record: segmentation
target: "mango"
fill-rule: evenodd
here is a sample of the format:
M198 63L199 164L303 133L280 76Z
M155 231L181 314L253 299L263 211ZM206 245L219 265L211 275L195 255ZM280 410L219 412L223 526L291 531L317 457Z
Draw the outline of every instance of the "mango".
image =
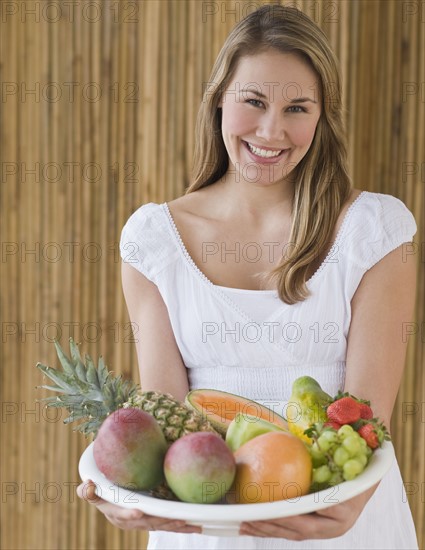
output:
M166 480L170 488L181 501L202 504L212 504L221 500L232 484L236 473L236 466L233 454L221 437L213 433L207 432L197 432L184 436L173 443L168 449L164 462L164 471Z
M94 459L99 470L111 481L117 485L135 490L148 490L154 488L164 480L163 463L168 446L162 431L155 418L148 413L136 408L117 409L105 419L99 430L93 446Z
M261 418L252 415L241 413L237 413L235 417L228 427L225 440L230 449L234 452L238 449L245 443L257 436L270 432L281 432L285 430L276 425Z

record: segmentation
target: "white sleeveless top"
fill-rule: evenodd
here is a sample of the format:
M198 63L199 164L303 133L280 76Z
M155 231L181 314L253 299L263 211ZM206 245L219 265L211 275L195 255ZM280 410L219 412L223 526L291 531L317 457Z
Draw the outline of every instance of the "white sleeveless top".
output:
M392 250L411 240L416 231L416 224L412 214L400 200L389 195L363 191L348 209L333 245L326 258L306 284L311 294L305 301L290 305L283 303L275 290L249 290L228 288L213 284L191 258L177 230L167 204L147 203L131 214L122 231L120 246L121 258L156 284L167 307L175 338L187 371L190 388L214 388L241 395L265 404L280 414L285 414L285 406L289 398L293 381L299 376L310 375L316 379L327 393L334 395L344 386L347 339L351 318L351 300L365 272ZM370 500L353 528L343 536L333 539L296 542L273 538L241 537L216 537L160 532L150 532L149 549L178 549L306 549L417 548L415 529L396 462Z

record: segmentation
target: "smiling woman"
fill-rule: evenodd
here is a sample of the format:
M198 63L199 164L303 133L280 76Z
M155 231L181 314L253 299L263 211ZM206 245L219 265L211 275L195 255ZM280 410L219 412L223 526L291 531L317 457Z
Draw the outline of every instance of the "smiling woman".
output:
M297 166L310 148L321 112L320 105L310 102L309 106L292 105L294 99L287 96L290 89L294 90L301 97L312 89L318 93L317 76L312 69L294 54L283 54L276 50L272 49L260 54L243 57L240 61L234 76L224 93L219 105L222 110L222 134L231 165L231 172L235 181L239 176L248 183L251 170L238 170L250 163L258 163L262 165L256 181L257 185L271 185L277 181L288 182L293 167ZM253 82L266 83L270 75L274 76L273 86L266 95L262 93L262 101L253 98L257 93L245 84ZM242 90L238 95L234 91L237 84L242 84ZM296 76L296 81L291 80Z
M305 282L313 266L317 266L327 253L342 206L349 200L351 184L346 164L346 139L343 123L341 97L341 81L337 61L323 32L301 11L266 5L241 21L227 38L212 70L208 86L198 115L193 184L187 189L187 194L211 185L232 184L234 189L244 186L250 188L267 187L268 196L275 195L275 201L281 201L290 198L292 202L292 228L286 239L293 244L292 254L277 264L271 272L257 273L267 284L278 287L280 299L291 304L309 295Z
M341 84L337 62L322 31L307 16L293 8L267 4L242 20L231 32L217 58L200 109L197 123L194 178L185 195L165 204L143 204L128 218L121 235L123 289L130 318L142 336L136 343L142 388L172 394L181 401L191 389L208 388L233 393L266 405L273 403L283 410L290 399L292 381L301 376L312 376L330 396L345 391L371 401L375 415L389 425L404 366L406 342L400 339L400 327L412 317L415 288L414 256L400 253L416 232L415 219L403 203L394 197L352 188L346 165L346 139L342 121ZM226 549L236 547L250 549L409 549L417 547L414 525L405 495L398 465L396 461L379 484L349 500L314 513L242 523L238 539L203 535L192 525L122 509L99 499L95 504L117 527L150 529L149 549ZM237 253L255 243L257 262ZM279 330L254 335L246 329L264 325ZM205 243L216 251L220 242L226 253L205 255ZM270 249L286 251L283 255L270 255ZM206 339L205 327L214 329Z

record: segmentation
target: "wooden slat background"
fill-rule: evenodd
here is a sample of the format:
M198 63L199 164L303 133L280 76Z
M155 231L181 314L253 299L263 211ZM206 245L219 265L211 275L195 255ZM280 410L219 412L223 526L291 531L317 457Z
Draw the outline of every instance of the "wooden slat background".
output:
M43 381L34 363L57 364L52 339L59 336L65 346L70 335L83 344L81 349L95 357L102 352L109 367L137 380L136 359L120 284L118 241L124 221L141 203L168 201L183 193L190 180L196 114L213 61L233 24L263 2L179 0L47 2L1 2L1 214L2 268L1 423L1 547L5 549L144 549L147 535L140 532L124 532L110 526L100 514L75 498L78 459L88 442L61 424L64 416L44 411L35 401L44 394L34 388ZM424 526L424 329L424 92L425 75L424 12L420 2L360 0L324 1L279 2L297 6L313 18L327 33L342 65L353 179L357 188L397 195L413 212L419 225L415 241L419 280L415 323L404 328L413 333L409 342L407 364L393 419L394 440L422 548L425 543Z

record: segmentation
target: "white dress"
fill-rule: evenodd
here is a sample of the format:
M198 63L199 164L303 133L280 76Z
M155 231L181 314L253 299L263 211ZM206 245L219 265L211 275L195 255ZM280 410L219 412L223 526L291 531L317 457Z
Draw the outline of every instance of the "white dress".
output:
M392 250L411 240L416 231L415 219L400 199L388 195L362 191L347 212L333 246L323 263L306 284L312 294L305 301L290 305L283 303L274 290L264 291L233 289L214 285L190 257L178 232L166 203L149 203L142 206L130 216L122 231L120 249L122 258L156 284L167 307L177 344L186 367L191 388L214 388L238 394L265 404L282 414L290 395L292 383L299 376L310 375L318 381L326 392L332 395L344 387L346 347L351 315L351 300L365 272ZM237 537L221 537L163 532L150 532L149 549L306 549L417 549L415 528L396 461L367 504L355 525L343 536L331 539L295 542L284 539L241 536Z

